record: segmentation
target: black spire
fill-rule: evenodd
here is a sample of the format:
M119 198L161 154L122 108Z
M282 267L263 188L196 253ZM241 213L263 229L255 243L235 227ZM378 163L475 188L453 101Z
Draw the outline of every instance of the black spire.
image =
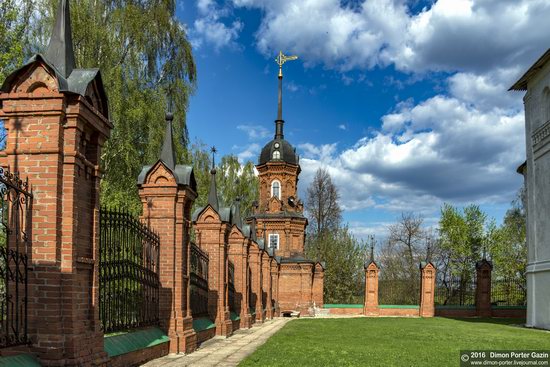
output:
M235 199L234 206L235 208L233 216L233 223L237 225L237 227L242 228L243 224L241 216L240 207L240 203L241 199L238 195Z
M255 241L257 241L256 224L256 217L252 217L251 228L250 234L250 238Z
M242 229L243 225L243 223L240 210L241 198L238 193L237 194L234 201L234 206L233 223L237 225L238 227ZM240 191L239 190L240 180L237 178L235 181L235 187L237 187L237 191Z
M55 67L63 77L68 78L75 66L75 60L72 41L72 34L70 18L69 0L60 0L56 17L55 23L50 40L49 45L44 55L47 61Z
M173 119L173 114L170 110L172 109L170 107L165 115L166 123L165 135L160 156L160 160L162 160L165 165L173 171L175 169L176 161L176 156L174 148L173 139L172 123Z
M275 139L282 139L284 138L283 131L283 127L284 121L282 118L282 81L283 77L282 75L281 68L278 77L279 84L278 89L278 108L277 119L275 122L276 126Z
M216 151L217 151L215 147L211 147L212 157L212 166L211 173L210 188L208 196L208 203L214 210L218 211L219 209L218 199L217 192L216 183L216 179L215 174L216 176L215 161L215 155Z

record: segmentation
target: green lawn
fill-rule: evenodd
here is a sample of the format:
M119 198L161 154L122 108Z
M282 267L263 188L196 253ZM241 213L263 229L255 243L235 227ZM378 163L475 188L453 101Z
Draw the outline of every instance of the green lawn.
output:
M550 332L527 329L515 326L525 321L514 319L453 319L436 317L432 318L355 318L329 319L302 319L291 321L255 352L242 362L239 366L288 366L293 367L312 366L459 366L459 350L464 349L540 349L550 350Z

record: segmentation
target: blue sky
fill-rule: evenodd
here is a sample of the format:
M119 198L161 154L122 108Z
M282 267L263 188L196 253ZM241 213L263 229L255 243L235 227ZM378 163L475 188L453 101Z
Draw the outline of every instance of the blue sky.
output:
M191 138L217 147L222 154L235 154L243 161L256 161L260 150L273 136L277 96L277 66L274 59L278 51L299 56L299 60L284 64L283 117L285 121L285 138L296 147L301 159L300 191L302 197L317 167L327 167L339 189L345 219L360 238L371 233L383 236L387 224L393 222L403 210L421 213L429 225L437 223L441 204L447 202L460 206L476 202L499 222L523 181L515 170L525 157L522 94L506 90L550 45L550 2L533 0L441 0L435 1L371 0L192 0L178 3L177 14L193 43L198 72L198 88L190 103L187 122Z

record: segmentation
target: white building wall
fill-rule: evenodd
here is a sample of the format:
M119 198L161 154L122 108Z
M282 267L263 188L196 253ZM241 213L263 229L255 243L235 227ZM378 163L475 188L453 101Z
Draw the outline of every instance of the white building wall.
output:
M528 82L528 89L525 99L527 164L526 180L527 194L527 231L528 253L527 276L527 326L550 329L550 120L548 112L550 108L550 100L544 88L550 88L550 61Z

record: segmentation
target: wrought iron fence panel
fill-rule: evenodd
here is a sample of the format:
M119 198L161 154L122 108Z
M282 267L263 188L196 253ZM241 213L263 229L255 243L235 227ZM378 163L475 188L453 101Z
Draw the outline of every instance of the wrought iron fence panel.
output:
M253 289L252 271L251 270L250 266L248 266L248 280L247 278L248 285L249 295L248 293L249 301L249 307L251 312L255 312L257 299L257 296Z
M470 306L475 306L475 299L476 285L475 281L468 279L452 278L450 279L438 279L436 285L434 299L436 305Z
M199 317L208 316L208 273L209 261L208 254L193 243L191 245L191 262L190 285L191 309L193 317Z
M493 279L491 283L491 304L498 306L526 306L526 283L524 279L511 279Z
M120 210L101 208L100 213L100 260L99 267L100 295L99 312L103 328L105 333L159 324L159 293L160 285L159 272L160 240L158 235L148 226L128 212Z
M0 220L1 224L0 237L0 348L25 344L29 342L27 330L28 274L28 254L31 245L30 234L32 214L32 195L29 189L29 183L20 179L18 173L12 173L0 167Z
M378 288L379 294L379 305L418 305L420 302L420 278L415 278L413 279L383 279L379 280Z

